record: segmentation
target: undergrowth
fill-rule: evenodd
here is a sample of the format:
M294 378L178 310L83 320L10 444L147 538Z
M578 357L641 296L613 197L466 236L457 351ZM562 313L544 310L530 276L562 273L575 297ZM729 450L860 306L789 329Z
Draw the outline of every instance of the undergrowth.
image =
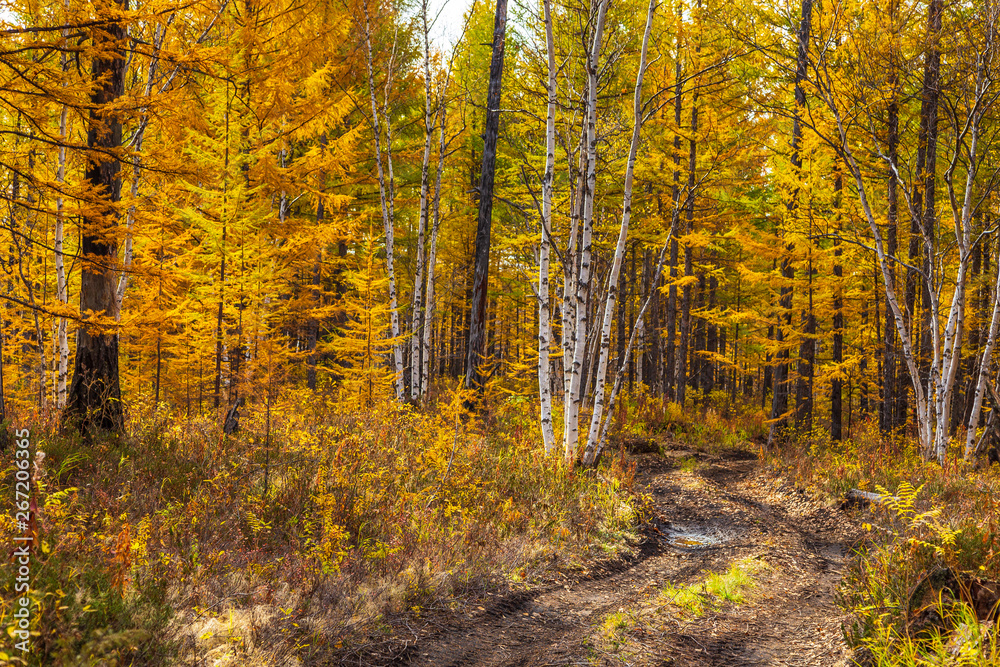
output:
M996 499L1000 493L1000 471L963 462L958 444L950 451L945 466L923 461L912 438L880 435L876 423L864 422L853 437L837 444L820 432L791 436L770 460L799 483L833 499L842 498L852 489L874 492L880 498L860 515L864 537L856 543L852 560L839 589L839 602L850 615L844 634L857 651L859 664L886 666L919 665L1000 665L996 617L1000 593L1000 541L997 536L998 515Z
M620 548L632 537L637 517L632 491L634 470L611 454L595 472L566 467L558 456L546 458L535 438L536 406L518 398L489 398L475 418L462 413L460 395L423 411L390 403L361 410L349 403L291 392L268 411L248 408L239 433L225 437L215 422L133 403L127 437L86 440L48 428L32 428L32 448L43 461L35 472L37 537L33 554L31 593L33 651L26 659L7 651L9 660L45 665L276 664L297 660L304 664L335 663L389 638L394 619L424 613L457 597L536 577L554 562L564 563ZM13 577L4 577L0 606L5 629L13 629ZM13 498L13 462L8 456L0 483L0 497ZM12 517L2 513L5 533L16 533Z
M853 489L875 493L881 498L858 515L863 527L838 592L838 603L849 613L844 635L856 651L857 664L891 667L910 665L1000 665L1000 542L996 534L1000 520L996 499L1000 497L1000 469L963 462L957 440L943 466L922 459L914 439L903 434L883 435L871 419L855 424L850 437L836 443L824 429L780 433L778 448L768 452L765 446L768 425L763 412L752 408L730 408L718 397L705 401L696 395L684 408L641 394L627 400L617 418L623 438L648 433L659 434L684 446L707 450L740 447L759 453L765 461L799 486L836 503ZM665 591L678 613L701 614L712 599L697 585ZM619 643L636 621L624 613L608 620L604 638ZM682 468L695 465L682 459Z

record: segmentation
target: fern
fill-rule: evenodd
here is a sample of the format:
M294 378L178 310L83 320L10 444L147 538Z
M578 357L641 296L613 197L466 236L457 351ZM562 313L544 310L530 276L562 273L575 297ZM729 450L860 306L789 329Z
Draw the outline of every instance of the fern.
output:
M903 526L903 534L897 535L912 545L926 547L933 550L935 556L944 557L951 553L951 548L955 546L957 536L962 533L961 529L953 528L941 519L942 511L938 506L922 512L916 508L916 501L924 485L914 487L909 481L901 481L894 495L880 486L876 487L881 496L881 504L894 513ZM922 539L921 534L927 535L929 539Z

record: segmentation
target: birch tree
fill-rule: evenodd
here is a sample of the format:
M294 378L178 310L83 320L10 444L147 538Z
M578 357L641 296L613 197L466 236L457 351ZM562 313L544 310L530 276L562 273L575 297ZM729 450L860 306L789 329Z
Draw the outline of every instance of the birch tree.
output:
M997 273L992 292L993 298L993 305L986 343L979 361L979 372L977 376L975 396L968 420L964 453L965 460L971 460L976 452L974 444L981 413L984 396L991 381L991 368L992 358L997 336L1000 331L1000 262L997 262Z
M552 228L552 201L555 161L555 119L557 96L557 78L553 26L550 0L544 0L543 5L546 39L547 69L548 74L547 85L546 149L542 194L541 236L539 250L538 306L539 310L538 357L538 378L540 402L540 422L545 453L549 454L555 449L555 436L553 427L549 348L552 335L549 306L549 257Z
M989 147L990 135L983 136L982 118L999 96L995 86L998 12L993 2L978 8L962 36L965 61L955 65L968 73L956 97L947 104L953 138L944 178L952 220L953 245L958 256L953 276L945 271L952 244L936 244L934 236L921 219L927 212L920 209L916 189L909 186L901 170L882 147L876 134L853 135L853 119L846 111L839 81L825 56L834 45L831 36L813 66L813 89L834 119L834 130L823 138L837 150L853 180L861 208L873 239L872 245L882 276L887 305L892 311L915 396L918 442L925 457L943 464L949 442L952 400L958 368L961 363L968 276L973 247L983 236L973 234L973 214L983 202L983 194L976 190L983 155ZM914 224L920 221L923 266L908 266L924 280L928 297L930 349L928 385L921 382L915 339L916 318L907 318L898 300L889 264L892 260L883 243L879 217L874 210L863 165L858 155L858 142L874 146L893 174ZM949 283L954 283L950 299L944 289Z
M642 102L642 85L646 67L649 38L655 13L656 0L650 0L640 54L639 67L636 78L633 105L633 128L624 181L623 210L620 228L611 268L607 282L607 296L604 308L604 315L600 333L600 350L596 376L594 404L583 461L584 465L591 466L598 451L598 442L601 432L604 403L606 374L611 342L611 325L617 297L618 278L625 251L632 206L633 177L644 117L644 110ZM662 252L657 270L662 272ZM651 286L650 296L656 293L656 288Z
M380 114L382 113L377 102L374 80L370 16L367 0L364 0L363 5L365 28L365 45L367 81L372 113L371 121L374 138L374 149L381 210L383 223L386 258L386 268L389 285L390 328L393 341L392 357L395 376L394 383L396 399L401 401L404 397L403 374L403 358L401 345L399 341L400 331L394 262L394 215L391 164L391 157L387 155L390 169L388 188L383 163L381 143ZM391 55L386 85L386 102L392 73ZM391 141L390 135L387 128L387 141Z
M564 398L565 417L564 422L565 457L568 462L576 459L579 436L579 417L581 405L580 390L584 357L586 350L588 319L587 300L590 287L590 279L593 227L594 201L596 185L597 121L597 98L599 63L606 12L610 0L599 0L591 47L587 60L588 83L586 129L586 177L584 190L581 194L583 207L582 221L582 235L579 252L579 269L575 293L575 336L568 394Z
M428 0L422 0L420 13L423 53L424 95L424 143L422 156L415 273L411 312L412 316L412 328L410 346L410 398L415 401L421 397L424 384L422 379L423 369L421 358L424 351L422 344L423 320L426 316L425 304L422 297L425 268L425 235L427 228L429 209L429 170L431 154L431 145L435 122L435 115L432 111L432 84L430 64L430 24L428 14Z

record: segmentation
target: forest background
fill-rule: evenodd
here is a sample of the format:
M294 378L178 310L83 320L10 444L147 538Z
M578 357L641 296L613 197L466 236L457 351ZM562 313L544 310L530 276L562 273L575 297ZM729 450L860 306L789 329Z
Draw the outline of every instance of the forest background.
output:
M193 609L240 577L258 583L288 568L307 573L345 608L311 645L338 651L364 624L357 606L436 588L421 579L464 570L465 584L502 563L515 573L538 555L523 544L569 540L584 550L629 530L637 510L628 495L630 468L615 454L593 475L573 467L596 465L610 439L710 413L771 448L819 441L834 449L870 437L904 447L917 467L983 454L995 387L993 349L1000 322L1000 237L997 233L997 19L996 3L932 0L636 3L625 0L492 6L474 2L450 44L433 41L435 16L427 2L67 1L5 2L0 25L0 190L3 194L0 306L0 419L34 433L38 550L53 564L38 587L38 636L47 654L172 650L152 639L174 608ZM405 594L347 595L362 580L402 584ZM170 577L181 570L195 579L182 604ZM110 564L99 573L79 570L87 559ZM234 507L207 509L219 496L234 499ZM149 618L127 626L137 604Z

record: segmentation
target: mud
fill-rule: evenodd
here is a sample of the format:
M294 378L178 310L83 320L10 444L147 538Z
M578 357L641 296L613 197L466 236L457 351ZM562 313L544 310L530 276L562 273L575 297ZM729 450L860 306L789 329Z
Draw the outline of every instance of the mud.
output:
M857 529L845 513L811 498L762 466L751 454L737 450L715 453L668 447L663 454L635 454L639 489L651 499L642 542L625 558L594 564L593 569L565 580L475 601L425 623L376 662L409 667L605 665L747 666L751 665L830 666L850 664L850 652L841 635L842 612L834 605L834 593ZM667 584L681 586L703 581L708 572L724 572L735 560L755 558L767 565L743 604L718 604L699 617L663 607L659 593ZM609 643L601 632L603 621L615 612L626 615L630 623L620 643Z

